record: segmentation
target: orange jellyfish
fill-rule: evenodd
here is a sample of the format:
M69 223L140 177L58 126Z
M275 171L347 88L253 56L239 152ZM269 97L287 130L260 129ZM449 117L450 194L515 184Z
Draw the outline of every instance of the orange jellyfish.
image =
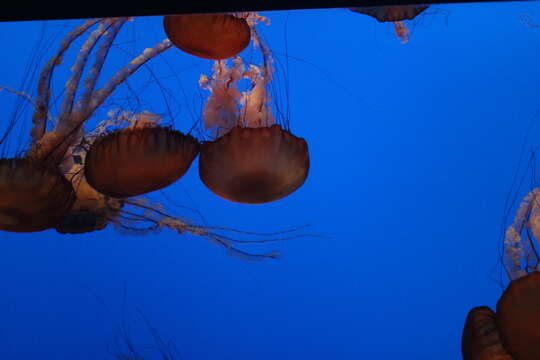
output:
M406 20L412 20L419 14L428 8L428 5L402 5L400 6L391 6L369 7L365 7L349 8L354 12L368 15L374 18L380 22L392 22L394 26L394 30L397 36L401 39L402 43L407 43L409 40L409 31L406 25L403 21Z
M214 132L214 140L203 142L199 159L199 172L202 182L215 194L227 200L240 203L254 204L271 202L289 195L301 186L307 178L309 167L308 145L304 139L294 136L288 129L288 123L285 119L282 124L277 124L273 116L267 87L272 77L272 71L270 52L257 37L257 42L262 51L264 62L262 69L252 64L247 70L239 57L235 58L230 69L225 62L216 62L214 66L213 77L201 76L200 85L211 91L203 112L204 127ZM251 89L241 93L238 89L238 82L243 78L251 79Z
M93 188L106 195L119 198L136 196L160 189L172 183L184 175L199 152L199 142L190 135L185 135L178 131L162 127L150 123L144 125L115 131L95 141L90 148L86 155L85 168L85 175L88 182Z
M487 307L478 307L471 310L467 318L463 332L462 343L463 360L489 359L506 360L536 360L540 358L540 257L538 253L540 234L540 188L536 188L529 193L521 203L513 223L506 231L504 242L504 252L503 256L505 268L508 276L511 281L497 303L496 313Z
M71 208L75 200L75 194L70 182L65 179L59 171L29 159L21 158L5 158L0 160L0 230L15 232L31 232L40 231L51 228L58 224Z
M199 14L177 15L169 15L164 17L164 26L166 34L174 45L180 49L192 55L207 59L219 60L229 58L235 56L244 50L249 44L251 37L251 30L246 19L232 14L224 14Z

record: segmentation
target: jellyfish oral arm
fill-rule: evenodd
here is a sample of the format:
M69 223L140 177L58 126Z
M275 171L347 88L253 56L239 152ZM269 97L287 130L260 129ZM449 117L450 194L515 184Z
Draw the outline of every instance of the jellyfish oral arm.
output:
M115 23L111 26L111 30L107 33L103 43L100 48L96 54L96 58L94 63L92 67L89 71L89 75L85 81L84 86L85 90L81 97L81 101L77 104L79 107L83 107L87 106L94 91L100 73L113 42L120 29L127 19L124 19Z
M64 97L60 111L60 117L58 123L57 130L61 131L61 127L67 122L66 118L71 118L74 98L79 86L80 81L89 56L96 44L106 32L110 29L110 34L116 35L120 28L117 26L113 27L114 23L110 21L103 21L95 31L93 31L84 44L78 54L75 64L72 68L72 75L66 83ZM117 22L120 26L123 22Z
M503 258L505 267L508 275L511 280L515 280L524 276L533 271L540 271L540 258L537 252L538 243L535 243L534 238L537 242L540 238L540 204L539 200L540 192L540 188L535 188L522 200L514 220L505 233L504 244L504 254ZM524 236L521 235L524 231Z
M143 65L150 60L172 47L170 40L165 39L152 48L148 48L143 51L143 53L135 58L123 68L116 73L101 89L95 92L92 96L87 109L84 114L87 117L91 115L111 94L116 88L119 85L135 72Z
M45 133L50 97L50 82L54 68L60 64L63 55L74 41L83 34L91 27L102 20L99 19L91 19L86 21L81 25L70 32L62 42L59 50L56 55L54 55L44 67L40 75L38 86L38 93L36 101L35 111L32 119L33 123L33 127L31 131L32 142L34 143L42 137Z

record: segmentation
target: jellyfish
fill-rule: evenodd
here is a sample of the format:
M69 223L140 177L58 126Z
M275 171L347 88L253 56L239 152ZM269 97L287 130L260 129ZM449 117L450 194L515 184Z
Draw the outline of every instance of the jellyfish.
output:
M362 7L350 8L351 11L371 16L380 22L391 22L393 23L396 36L400 39L402 43L407 43L409 40L409 31L406 25L403 21L406 20L413 20L418 15L429 7L428 5L401 5L399 6Z
M178 48L192 55L207 59L218 60L229 58L235 56L244 50L249 44L251 37L251 30L247 20L243 17L230 14L223 13L221 14L199 14L169 15L164 17L164 28L167 35L173 44Z
M60 234L76 234L101 230L110 225L122 234L143 235L168 229L180 234L203 238L226 250L228 254L247 260L254 261L280 257L278 251L255 253L240 249L239 245L271 243L305 235L285 231L264 234L247 232L220 226L200 225L189 219L172 215L165 205L149 198L138 196L131 197L133 193L147 192L166 185L182 175L196 155L197 143L194 139L158 124L161 117L147 111L137 112L121 109L110 110L105 118L97 118L96 110L132 75L145 64L173 46L168 38L144 50L108 79L98 82L102 69L116 37L126 22L135 20L131 18L88 19L68 33L55 53L43 67L39 76L36 97L32 99L33 113L29 147L20 157L2 159L0 165L0 231L36 231L54 228ZM76 40L85 35L64 88L58 114L53 113L51 82L54 70L62 64L66 52L73 47ZM109 173L130 192L123 193L116 187L112 196L93 186L103 179L101 172ZM162 178L148 181L150 163L156 160L161 167L170 162L176 162L182 158L175 168L167 168ZM112 170L116 165L123 166L127 163L128 174L133 168L133 164L143 165L142 171L130 174L138 181L132 182ZM87 129L90 118L98 122L94 129ZM159 160L153 159L154 152L159 155ZM137 142L143 149L132 147Z
M228 67L227 62L215 61L212 79L204 75L200 77L200 86L211 92L203 111L204 128L210 131L213 138L202 143L199 161L199 174L202 181L210 191L222 198L236 203L257 204L271 202L285 197L299 188L306 180L309 168L308 146L305 140L292 134L289 129L287 118L279 125L273 115L268 87L273 75L272 59L269 50L254 31L256 43L261 49L263 60L262 69L252 64L246 69L241 58L237 56L232 62L232 67ZM238 89L239 81L247 78L251 83L251 89L242 92Z
M495 313L487 307L480 307L472 309L467 317L463 332L462 349L464 360L484 359L525 360L540 359L540 301L540 257L538 253L540 236L540 188L535 188L527 194L520 204L513 222L506 231L504 239L503 263L510 282L497 303Z
M106 195L117 198L132 197L160 189L174 182L186 173L199 151L199 143L193 136L184 134L179 131L159 126L153 121L142 122L136 121L132 127L115 131L93 142L86 155L85 168L85 175L88 182L93 188ZM135 158L136 162L131 160Z
M2 158L0 162L0 230L15 232L32 232L41 231L53 227L61 221L71 208L75 200L75 193L71 184L55 169L29 159L21 158Z

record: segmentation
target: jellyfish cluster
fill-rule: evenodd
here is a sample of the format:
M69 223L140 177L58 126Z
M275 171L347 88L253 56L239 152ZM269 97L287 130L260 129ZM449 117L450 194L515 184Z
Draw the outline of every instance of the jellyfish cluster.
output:
M307 179L310 163L307 141L291 132L289 119L274 114L272 97L268 89L274 74L272 53L257 33L256 24L269 22L267 18L252 12L238 13L168 15L163 17L163 29L167 38L139 54L100 86L102 70L116 37L129 18L90 19L76 27L65 36L56 52L41 69L35 97L15 91L30 98L33 106L32 126L29 146L16 156L3 156L0 163L0 231L31 232L53 229L62 234L78 234L104 229L109 223L125 233L142 233L168 228L184 233L207 237L230 250L242 252L231 245L231 239L203 226L169 215L161 204L155 203L143 196L178 181L187 172L194 161L198 161L200 180L212 193L225 200L243 204L263 204L285 198L299 189ZM92 129L88 129L89 120L118 87L148 62L171 48L199 58L214 61L211 74L201 74L198 86L206 91L207 96L201 116L204 132L197 137L160 124L161 117L150 112L114 111ZM428 7L419 5L350 9L356 12L373 16L379 21L392 21L399 37L406 42L409 32L402 21L412 19ZM71 69L71 74L62 93L62 101L57 114L53 114L51 83L55 69L62 65L66 52L86 36ZM262 64L247 63L238 55L250 45L261 54ZM246 90L241 90L240 82L250 83Z
M272 101L268 89L273 73L271 52L258 35L254 25L267 19L255 13L173 15L164 17L163 25L167 38L135 57L99 87L101 71L117 35L129 18L92 19L86 21L67 34L57 51L41 70L35 97L29 146L20 155L0 159L0 231L31 232L53 229L62 234L77 234L100 230L111 224L126 234L142 234L167 228L178 232L204 237L228 250L231 254L250 259L277 258L277 251L255 254L236 248L239 243L262 243L280 240L275 234L256 234L264 238L257 240L242 240L235 237L246 234L238 230L198 225L189 220L170 215L162 204L150 200L144 195L164 188L182 178L198 157L200 180L213 193L228 201L246 204L261 204L278 200L291 194L305 183L309 168L308 146L305 140L291 133L288 120L273 116ZM199 137L160 124L161 117L151 112L113 111L92 129L88 129L88 121L119 86L147 62L172 48L205 59L215 60L212 75L201 75L199 83L194 85L207 90L208 97L201 115L204 131ZM65 54L79 38L85 37L64 88L59 114L53 114L51 103L51 82L55 68L61 66ZM237 55L252 43L262 53L263 65L247 64ZM246 91L239 91L239 81L249 82L250 86Z

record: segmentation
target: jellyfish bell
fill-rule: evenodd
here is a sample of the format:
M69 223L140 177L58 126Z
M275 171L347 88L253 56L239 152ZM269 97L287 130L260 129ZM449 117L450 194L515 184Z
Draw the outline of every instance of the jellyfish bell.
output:
M535 360L540 358L540 303L540 273L534 272L511 282L497 303L496 313L486 306L473 308L469 313L466 320L462 338L462 352L464 360L492 359L499 360Z
M264 44L257 37L257 44L260 46L264 61L262 69L252 64L246 69L241 58L235 58L230 68L223 62L215 62L213 75L211 79L203 75L200 80L200 85L211 92L203 111L203 118L206 129L214 132L215 140L203 142L199 159L199 174L202 181L213 193L229 201L250 204L266 203L286 197L302 186L307 177L309 169L309 157L308 146L305 140L292 134L288 129L288 119L282 124L277 124L272 112L268 88L273 72L271 54ZM251 89L240 93L238 83L245 78L251 80Z
M361 7L349 8L354 12L368 15L374 18L380 22L392 22L408 20L412 20L418 15L429 7L429 5L401 5L399 6L389 6L367 7Z
M288 131L282 129L278 124L274 124L270 127L263 127L255 128L236 126L229 132L215 141L203 143L199 163L199 173L202 181L213 193L225 199L236 202L253 204L271 202L282 198L292 193L304 183L307 177L309 166L308 148L305 140L293 135Z
M517 360L510 355L502 344L499 331L497 325L495 312L489 306L479 306L471 309L467 315L462 333L461 342L461 351L463 360Z
M199 151L199 142L193 137L165 127L150 125L144 125L115 131L99 139L93 143L86 155L85 168L85 175L89 184L101 193L113 197L122 198L140 195L163 188L173 183L186 173Z
M75 194L71 184L59 172L44 165L27 158L9 159L9 158L0 159L0 230L15 232L33 232L45 230L56 226L71 208L75 200Z
M360 7L349 8L351 11L370 16L381 22L392 22L394 26L394 30L397 37L401 39L402 43L407 43L409 40L409 31L406 25L403 21L408 20L412 20L430 6L428 5L399 5L397 6Z
M515 359L524 360L531 360L540 359L540 273L534 272L511 282L497 303L497 309L496 314L497 324L501 337L502 343L507 350Z
M462 352L463 360L514 360L501 344L500 335L497 327L495 314L488 306L480 306L472 309L467 316L462 336Z
M233 57L243 51L249 44L251 37L251 30L246 19L229 14L201 14L169 15L164 17L164 28L167 35L174 45L185 52L206 59L219 60Z

